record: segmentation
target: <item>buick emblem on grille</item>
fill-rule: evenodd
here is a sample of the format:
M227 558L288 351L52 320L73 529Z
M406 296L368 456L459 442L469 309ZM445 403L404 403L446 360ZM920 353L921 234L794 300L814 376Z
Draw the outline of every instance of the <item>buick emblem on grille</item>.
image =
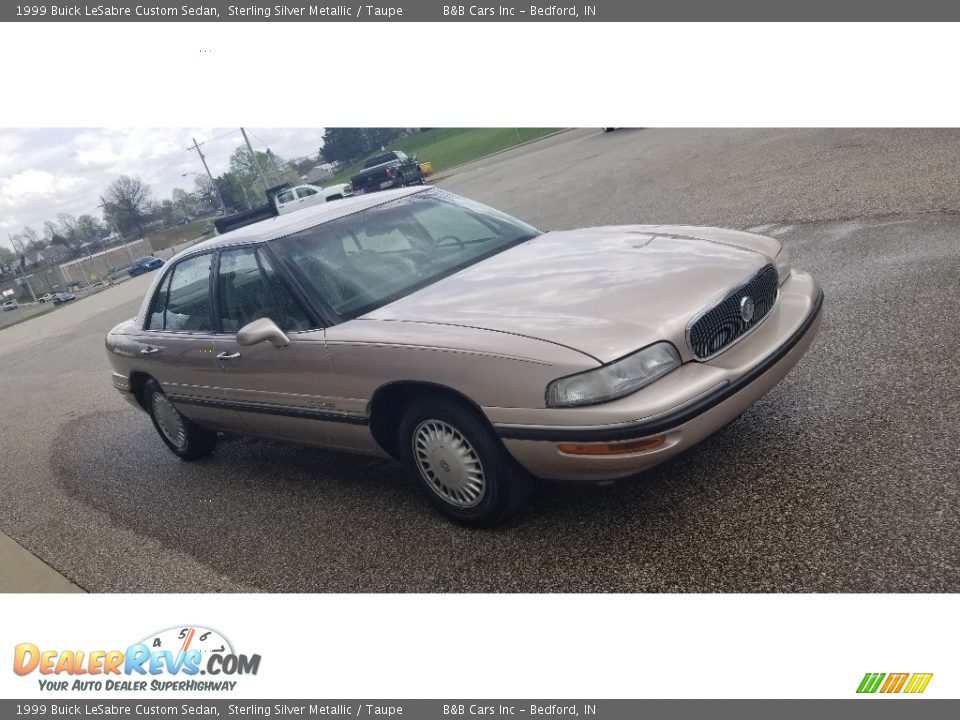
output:
M740 286L732 290L721 300L698 315L687 328L687 343L698 360L708 359L721 352L751 330L769 314L777 299L778 277L775 266L767 265L758 273Z

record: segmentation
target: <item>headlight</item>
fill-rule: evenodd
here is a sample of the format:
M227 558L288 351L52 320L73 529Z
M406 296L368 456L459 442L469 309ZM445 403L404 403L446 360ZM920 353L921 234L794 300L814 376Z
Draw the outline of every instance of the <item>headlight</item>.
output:
M789 251L783 246L781 246L781 250L776 257L776 267L779 279L779 284L782 285L789 276L792 269Z
M555 380L546 388L546 407L565 407L595 404L612 400L632 393L647 385L680 365L680 355L671 343L661 342L602 367Z

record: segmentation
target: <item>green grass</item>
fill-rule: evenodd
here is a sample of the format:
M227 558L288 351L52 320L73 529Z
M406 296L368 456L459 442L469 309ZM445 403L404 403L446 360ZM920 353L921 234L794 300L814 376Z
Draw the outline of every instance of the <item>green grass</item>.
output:
M203 219L165 230L145 237L154 251L162 250L189 240L195 240L213 233L213 221L209 219Z
M425 131L401 138L389 144L386 150L400 150L422 162L430 161L434 173L439 173L452 167L481 158L523 143L557 132L560 128L439 128ZM351 176L356 174L364 167L361 161L337 173L333 178L321 184L331 184L339 182L348 182ZM381 154L377 152L370 155Z

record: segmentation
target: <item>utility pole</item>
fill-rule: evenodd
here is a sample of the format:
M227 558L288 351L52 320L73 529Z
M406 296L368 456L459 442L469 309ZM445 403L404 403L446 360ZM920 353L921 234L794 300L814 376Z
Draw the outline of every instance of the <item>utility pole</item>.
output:
M210 171L205 158L195 138L191 138L195 146L191 149L195 149L198 153L205 169L208 177L210 180L224 216L228 214L222 197L214 179ZM246 138L245 133L244 136Z
M21 275L21 280L27 287L33 299L34 303L37 303L37 297L35 293L29 280L32 275Z
M255 168L264 188L264 193L269 188L263 172L256 155L249 140L245 130L242 126L240 129L251 156Z
M114 229L128 255L131 265L133 262L133 258L132 253L124 237L120 231L116 223L114 221Z
M246 204L248 209L252 209L252 205L247 194L244 186L242 182L239 182L238 184L242 192Z
M273 174L276 183L278 186L281 182L281 179L278 167L277 168L276 158L273 152L267 147L267 155L270 160Z

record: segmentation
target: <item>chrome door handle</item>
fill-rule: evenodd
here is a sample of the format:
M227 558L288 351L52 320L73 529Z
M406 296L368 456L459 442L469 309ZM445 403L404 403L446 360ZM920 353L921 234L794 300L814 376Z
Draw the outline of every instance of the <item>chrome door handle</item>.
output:
M156 353L160 351L160 348L148 346L141 349L141 355L148 355Z
M236 352L232 354L228 354L225 350L217 355L217 359L222 360L226 360L235 359L240 357L240 352Z

